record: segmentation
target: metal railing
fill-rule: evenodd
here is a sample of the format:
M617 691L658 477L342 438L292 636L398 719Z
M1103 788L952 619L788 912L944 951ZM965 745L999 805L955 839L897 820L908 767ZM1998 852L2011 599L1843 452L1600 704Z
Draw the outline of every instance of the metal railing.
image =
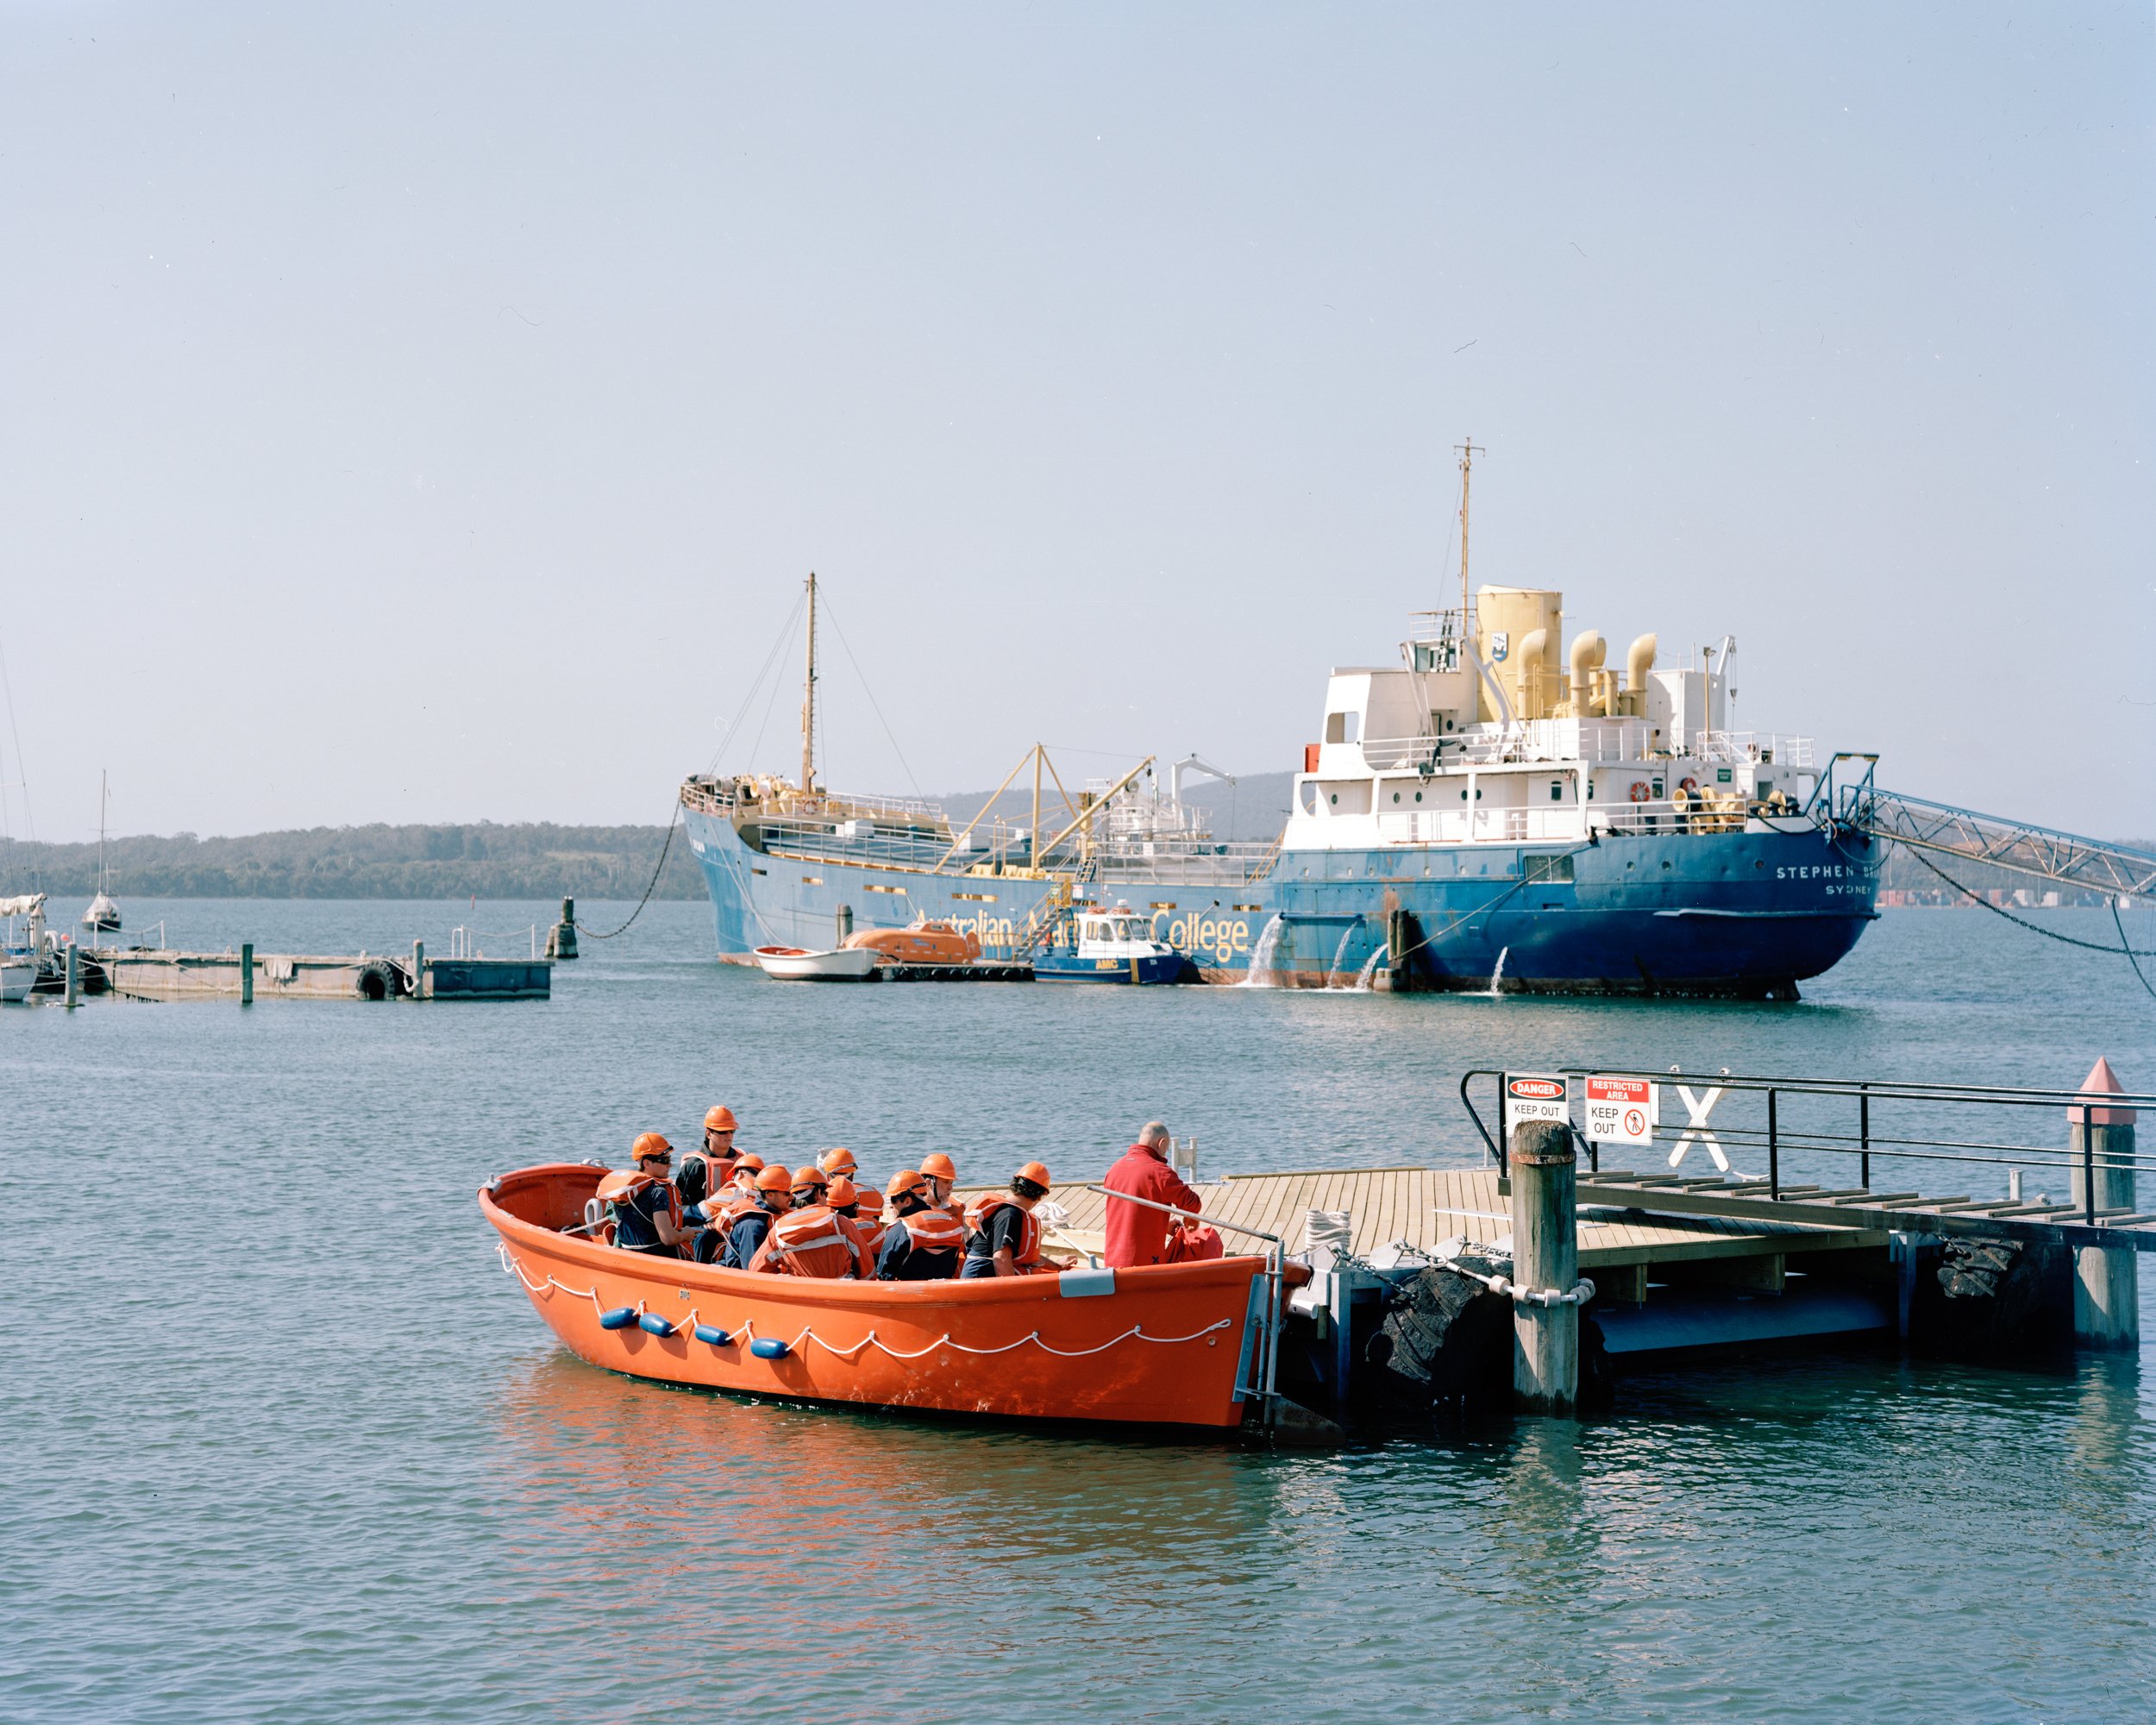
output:
M2078 1210L2085 1226L2130 1214L2099 1203L2097 1170L2156 1175L2156 1151L2097 1154L2087 1117L2113 1109L2126 1113L2156 1107L2156 1094L2085 1092L2000 1087L1695 1074L1604 1068L1591 1075L1643 1080L1676 1095L1687 1120L1678 1126L1653 1122L1651 1145L1623 1145L1626 1151L1668 1146L1668 1166L1678 1169L1695 1151L1721 1174L1731 1174L1730 1150L1754 1151L1764 1156L1764 1172L1734 1176L1759 1183L1771 1201L1783 1195L1786 1157L1854 1157L1858 1185L1846 1191L1869 1192L1874 1159L1993 1167L2011 1171L2009 1201L2019 1192L2021 1170L2030 1169L2080 1179L2079 1201L2053 1203L2046 1195L2012 1208L1954 1197L1924 1201L1984 1211L1991 1218L2061 1219ZM1507 1170L1509 1126L1504 1072L1477 1068L1463 1076L1459 1093L1470 1117L1501 1170ZM2015 1143L1954 1129L1954 1120L2026 1119L2038 1110L2082 1126L2078 1149L2065 1132L2049 1144ZM1477 1080L1495 1082L1497 1131L1494 1136L1470 1093ZM1601 1148L1575 1120L1571 1129L1587 1148L1590 1170L1599 1172ZM1568 1116L1589 1073L1566 1072ZM1874 1204L1914 1201L1920 1193L1871 1193ZM1727 1101L1748 1105L1734 1120L1717 1112ZM1838 1192L1802 1188L1808 1202L1834 1197ZM1927 1119L1934 1129L1927 1134L1915 1128Z
M1814 738L1791 734L1702 730L1666 734L1638 718L1589 718L1536 719L1486 725L1445 735L1366 738L1359 744L1363 759L1375 772L1460 764L1474 766L1526 762L1603 764L1636 762L1647 768L1689 759L1718 766L1744 764L1811 770L1817 759Z
M1266 1255L1267 1300L1262 1385L1248 1388L1238 1383L1238 1391L1263 1396L1269 1403L1277 1398L1276 1384L1284 1278L1285 1245L1282 1236L1210 1216L1194 1216L1188 1210L1113 1190L1098 1183L1086 1182L1082 1188L1107 1198L1150 1208L1172 1216L1202 1220L1211 1226L1269 1242L1269 1249Z

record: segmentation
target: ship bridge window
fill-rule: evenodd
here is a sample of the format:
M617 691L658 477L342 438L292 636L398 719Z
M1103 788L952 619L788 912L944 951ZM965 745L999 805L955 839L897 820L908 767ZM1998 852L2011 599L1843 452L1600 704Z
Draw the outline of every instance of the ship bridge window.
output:
M1326 724L1326 741L1330 743L1352 743L1359 741L1362 714L1356 712L1344 712L1327 714Z

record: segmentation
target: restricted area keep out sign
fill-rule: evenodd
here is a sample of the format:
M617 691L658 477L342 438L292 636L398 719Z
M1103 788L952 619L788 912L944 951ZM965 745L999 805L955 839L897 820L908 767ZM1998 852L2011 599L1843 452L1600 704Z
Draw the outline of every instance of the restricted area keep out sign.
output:
M1591 1075L1585 1079L1585 1136L1595 1143L1651 1145L1654 1126L1658 1123L1658 1087L1646 1079Z
M1563 1076L1543 1075L1507 1075L1505 1082L1507 1122L1514 1125L1532 1121L1565 1123L1569 1121L1566 1081Z

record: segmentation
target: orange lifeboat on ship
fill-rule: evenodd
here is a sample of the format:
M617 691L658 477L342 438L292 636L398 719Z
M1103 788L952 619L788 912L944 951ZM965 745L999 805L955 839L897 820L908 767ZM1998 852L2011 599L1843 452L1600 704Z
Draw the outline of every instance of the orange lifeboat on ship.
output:
M978 937L968 932L961 932L944 921L921 921L904 929L865 931L851 935L844 943L845 949L873 950L880 956L880 962L899 964L957 966L979 959L981 950Z
M779 1276L627 1252L586 1236L586 1209L605 1171L588 1164L537 1165L500 1176L477 1195L482 1214L498 1233L503 1264L561 1342L586 1363L652 1381L771 1397L1002 1417L1233 1428L1266 1391L1269 1321L1307 1268L1249 1256L1122 1270L1087 1269L1004 1278L895 1283Z

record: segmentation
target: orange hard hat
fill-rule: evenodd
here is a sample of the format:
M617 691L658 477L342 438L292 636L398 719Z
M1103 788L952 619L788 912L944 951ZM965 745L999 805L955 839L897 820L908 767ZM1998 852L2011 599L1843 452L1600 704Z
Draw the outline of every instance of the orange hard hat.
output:
M920 1191L924 1183L924 1176L918 1170L905 1169L895 1173L887 1183L886 1195L894 1198L906 1194Z
M794 1171L791 1182L793 1188L809 1188L824 1186L827 1183L825 1176L821 1170L811 1164Z
M1036 1160L1024 1164L1018 1171L1018 1176L1046 1189L1051 1186L1049 1171L1044 1164Z
M672 1146L664 1136L656 1132L647 1132L639 1136L632 1145L632 1158L640 1161L647 1157L672 1157Z
M752 1171L761 1171L765 1166L764 1159L753 1151L742 1153L736 1159L735 1166L736 1171L746 1170Z
M826 1201L833 1209L841 1209L858 1202L862 1194L851 1180L842 1175L830 1180L826 1192Z
M931 1153L922 1159L919 1171L924 1176L955 1181L956 1177L955 1164L948 1156L940 1151Z
M724 1105L717 1105L708 1110L703 1122L705 1131L737 1131L737 1120L730 1107Z
M852 1174L858 1167L857 1160L850 1150L842 1146L825 1151L818 1159L819 1166L829 1175Z
M757 1175L755 1184L759 1191L769 1193L785 1192L790 1189L791 1181L788 1173L782 1166L774 1165L762 1169Z

